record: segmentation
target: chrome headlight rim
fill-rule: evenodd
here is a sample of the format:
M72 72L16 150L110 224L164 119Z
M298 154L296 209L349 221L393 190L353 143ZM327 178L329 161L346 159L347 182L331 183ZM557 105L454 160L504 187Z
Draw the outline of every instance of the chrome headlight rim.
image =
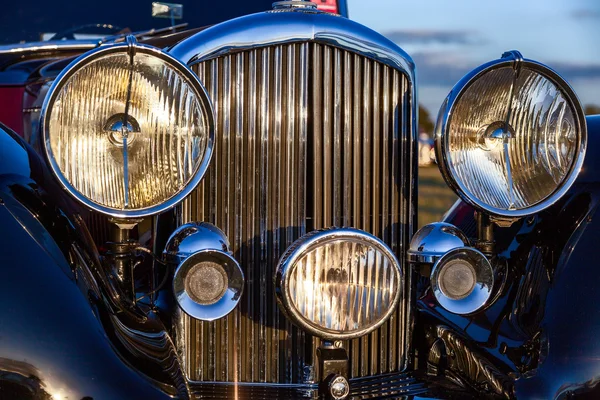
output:
M311 232L298 239L282 256L276 270L274 278L275 291L277 299L286 316L302 329L311 334L326 340L347 340L362 337L374 331L383 325L396 311L404 292L404 277L401 264L389 247L377 237L359 229L346 227L342 228L328 228ZM361 329L341 333L324 328L306 319L295 306L289 292L285 288L289 286L294 265L308 252L327 243L341 240L352 241L369 245L373 247L391 260L396 268L395 280L396 292L388 309L376 323Z
M453 88L443 103L438 115L434 135L434 143L435 153L439 168L446 183L464 201L476 209L500 218L516 219L538 213L553 205L564 196L576 180L583 166L587 145L587 128L584 110L575 92L568 82L555 71L546 65L537 61L523 58L517 51L507 52L501 59L494 60L477 67L461 79ZM452 121L454 107L469 87L483 75L493 70L506 67L514 67L517 62L550 80L554 85L563 92L577 120L577 149L574 160L568 174L555 191L540 201L526 208L510 210L494 207L485 203L472 194L460 180L454 178L448 153L448 129Z
M215 138L215 123L213 106L207 91L195 73L186 65L168 53L158 48L138 43L128 38L128 42L100 46L81 55L71 62L66 68L61 71L51 86L41 108L40 117L41 140L43 149L42 153L54 176L64 190L80 203L92 210L119 219L136 219L158 214L175 206L185 199L197 186L204 176L210 164L214 148ZM93 61L109 55L123 52L131 54L141 53L153 56L158 58L183 75L194 90L199 101L207 124L206 141L206 147L202 159L188 184L180 191L165 201L152 206L136 209L116 209L99 204L86 197L69 182L62 172L53 155L50 140L49 127L51 111L54 104L63 87L74 74Z

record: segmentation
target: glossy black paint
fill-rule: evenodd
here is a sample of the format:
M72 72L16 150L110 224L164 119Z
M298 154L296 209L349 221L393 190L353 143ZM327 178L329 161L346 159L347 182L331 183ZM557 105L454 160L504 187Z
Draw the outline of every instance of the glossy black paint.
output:
M95 247L88 239L83 221L74 206L55 185L37 155L15 135L0 125L0 238L3 250L0 254L0 362L0 398L49 398L54 395L66 396L70 399L168 398L167 393L187 392L185 387L172 369L178 365L169 339L159 322L119 300L120 295L103 272Z
M600 182L600 115L593 116L588 116L586 120L588 132L588 139L587 152L584 164L577 180L580 183L589 183Z

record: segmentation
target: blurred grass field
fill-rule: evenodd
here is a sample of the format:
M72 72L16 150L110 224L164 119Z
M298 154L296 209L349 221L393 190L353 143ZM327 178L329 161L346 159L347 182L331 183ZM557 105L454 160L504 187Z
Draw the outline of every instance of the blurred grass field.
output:
M418 203L418 221L419 227L429 223L439 221L444 213L452 206L457 199L455 193L447 186L442 177L436 164L431 166L419 168L419 185L418 190L419 194Z

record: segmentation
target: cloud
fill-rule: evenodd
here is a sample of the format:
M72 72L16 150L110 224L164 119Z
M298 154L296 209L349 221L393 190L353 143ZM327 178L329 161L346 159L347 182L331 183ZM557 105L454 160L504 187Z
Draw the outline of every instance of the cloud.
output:
M413 54L412 57L417 67L417 72L419 85L451 87L461 79L464 75L477 66L477 64L473 64L468 60L461 57L454 52L423 52Z
M481 35L475 32L458 30L396 30L385 32L384 35L391 40L401 45L412 44L440 44L449 45L453 44L458 45L466 45L481 44L485 42Z
M577 10L572 12L571 15L572 18L580 20L583 19L600 19L600 10L588 9L580 9L582 10Z
M587 79L600 79L600 64L583 64L571 63L557 62L555 63L548 63L549 66L556 71L566 79L568 80Z
M419 85L451 87L470 71L489 60L474 61L465 57L461 57L461 53L453 52L418 52L411 55L417 67L417 72L419 81ZM549 62L546 64L556 71L568 81L583 80L593 80L600 79L600 63L596 64L553 62Z
M420 101L431 111L435 113L444 97L457 82L470 71L489 60L476 60L468 58L459 52L443 51L425 51L414 53L412 57L417 67L417 72ZM600 85L600 63L596 64L553 62L546 63L571 84L584 104L598 104L597 89Z

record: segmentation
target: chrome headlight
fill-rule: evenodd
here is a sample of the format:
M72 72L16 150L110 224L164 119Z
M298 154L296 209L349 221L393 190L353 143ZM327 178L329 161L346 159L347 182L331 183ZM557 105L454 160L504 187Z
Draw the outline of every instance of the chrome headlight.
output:
M581 105L569 85L556 73L547 67L534 61L523 59L520 53L514 51L505 54L502 59L485 64L469 74L455 86L441 108L436 127L436 155L443 175L448 183L462 199L479 209L501 217L519 217L538 212L557 201L573 184L581 168L585 153L587 137L584 114Z
M395 310L402 292L402 275L399 263L389 248L379 239L365 232L349 228L339 228L312 232L297 240L280 260L275 277L276 291L280 303L288 316L298 325L314 335L328 339L348 339L364 335L372 331L385 322Z
M126 44L102 47L79 57L60 74L52 86L43 106L42 126L45 152L54 173L65 188L77 199L92 209L117 217L139 217L160 212L174 205L188 194L201 179L208 165L212 153L214 129L213 113L205 90L195 75L185 65L158 49L137 44L131 36Z

